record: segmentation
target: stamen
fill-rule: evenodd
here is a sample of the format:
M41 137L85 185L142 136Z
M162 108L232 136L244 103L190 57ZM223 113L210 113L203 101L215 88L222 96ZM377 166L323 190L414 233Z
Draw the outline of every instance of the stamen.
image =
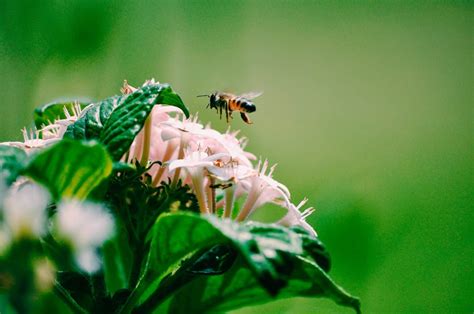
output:
M313 207L309 207L311 208L308 208L301 213L301 218L304 220L305 219L312 214L315 210Z

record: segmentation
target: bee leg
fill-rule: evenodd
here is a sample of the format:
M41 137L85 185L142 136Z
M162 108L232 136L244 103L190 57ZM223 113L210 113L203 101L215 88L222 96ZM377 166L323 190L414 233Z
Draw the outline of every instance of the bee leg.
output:
M226 103L225 109L226 115L226 120L228 124L229 122L229 113L228 106Z
M248 124L252 124L253 123L249 118L249 117L246 113L242 112L240 112L241 117L244 122Z
M222 119L222 108L220 105L219 109L220 119Z

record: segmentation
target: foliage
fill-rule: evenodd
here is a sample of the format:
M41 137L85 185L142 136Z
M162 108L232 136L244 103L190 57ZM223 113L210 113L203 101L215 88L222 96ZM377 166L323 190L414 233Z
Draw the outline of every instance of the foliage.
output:
M329 256L320 240L302 228L255 222L236 222L218 215L200 214L198 202L192 190L180 180L169 180L153 186L149 173L153 166L161 165L160 160L145 165L136 160L129 163L122 158L144 125L154 105L165 104L179 107L187 117L188 112L181 99L168 85L151 83L123 96L115 96L87 106L75 122L68 126L64 138L53 145L27 157L23 150L7 146L0 146L0 164L3 176L9 184L25 176L47 188L53 199L48 219L57 223L61 205L71 199L92 201L106 205L115 220L115 234L102 245L101 252L102 268L99 272L87 273L74 261L77 256L78 245L61 237L58 226L36 237L16 239L0 254L0 294L5 295L8 303L0 308L13 309L20 313L30 311L40 302L47 299L48 292L40 292L34 280L35 261L46 258L56 270L53 292L74 312L149 313L156 310L170 313L207 312L224 311L282 298L297 296L330 298L340 304L360 311L359 301L334 283L327 274L330 266ZM40 125L61 117L58 103L35 110L35 124ZM87 228L95 222L89 221L83 228ZM24 249L30 254L20 257ZM12 283L4 278L15 278Z

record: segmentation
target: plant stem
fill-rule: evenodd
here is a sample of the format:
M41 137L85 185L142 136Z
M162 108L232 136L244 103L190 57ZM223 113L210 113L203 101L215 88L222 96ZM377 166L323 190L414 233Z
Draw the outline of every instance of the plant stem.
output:
M160 182L162 176L167 166L161 165L155 176L152 183L153 186L158 186L158 185ZM170 158L173 152L174 152L173 147L168 141L166 145L166 147L165 154L164 152L162 163L163 163L167 162Z
M225 208L223 216L225 218L231 218L232 214L233 207L234 203L235 189L234 185L231 186L225 190Z
M136 243L137 246L135 250L134 249L134 254L132 266L130 275L129 280L129 287L133 287L138 283L141 270L142 263L143 257L143 249L140 245L139 247Z
M144 136L143 140L142 153L140 163L142 166L146 167L148 161L150 149L151 134L152 122L152 113L150 113L150 114L146 120L144 127Z
M181 135L180 143L177 160L182 159L184 158L184 154L185 146L187 145L187 141L184 135ZM172 185L175 186L176 186L179 179L181 168L177 168L175 171L174 176L172 181Z
M215 188L213 187L215 183L215 179L213 177L209 176L209 198L210 212L211 214L215 213L216 209L216 197Z

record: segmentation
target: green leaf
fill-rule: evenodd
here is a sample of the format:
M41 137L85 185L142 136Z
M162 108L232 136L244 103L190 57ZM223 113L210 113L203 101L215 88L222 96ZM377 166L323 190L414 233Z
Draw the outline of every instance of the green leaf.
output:
M360 313L360 303L358 299L351 296L335 284L319 266L310 260L296 256L288 284L275 296L270 295L259 283L251 270L242 258L238 259L230 270L220 275L212 276L201 275L196 277L181 289L167 302L156 310L160 313L176 313L176 314L193 312L200 313L216 313L225 312L239 308L292 297L326 297L330 298L340 305L351 307ZM316 312L317 308L309 312Z
M47 104L42 106L35 109L33 114L34 116L34 122L37 129L41 129L44 125L48 125L52 123L57 119L66 119L65 109L70 113L74 113L75 108L73 107L78 106L83 110L89 103L84 103L73 101L65 101L63 102L56 102Z
M329 253L326 249L323 243L317 238L311 235L310 233L300 226L294 226L290 229L297 233L300 237L303 243L304 256L313 259L325 272L329 272L331 265L331 261Z
M281 297L299 296L328 297L344 305L354 306L359 301L347 294L330 280L324 271L314 262L305 256L310 254L304 251L305 244L300 234L282 226L252 222L241 224L211 216L203 216L181 213L176 214L163 214L158 218L154 227L147 272L144 278L151 285L141 296L141 303L136 312L144 313L152 310L177 291L181 291L169 305L169 312L185 313L191 310L199 312L229 310L241 306L269 301ZM213 248L217 245L230 245L239 255L238 262L232 264L228 260L225 264L214 261L206 266L212 270L207 269L202 263L203 256L209 261L209 256L202 255L202 250ZM220 276L218 269L230 268ZM213 255L223 257L222 252ZM183 302L184 298L193 301Z
M184 113L186 117L189 117L189 112L179 95L175 93L168 84L149 84L138 89L132 93L127 95L111 97L93 105L73 124L69 126L65 134L65 138L82 139L95 139L99 140L106 145L113 158L117 161L128 150L135 137L141 130L154 105L158 104L175 106L181 109Z
M278 289L285 285L285 274L289 259L289 254L303 254L301 239L294 233L283 227L256 223L241 225L228 220L223 220L213 216L201 217L203 216L181 213L179 214L164 214L158 218L154 230L150 253L150 266L153 272L160 275L173 270L173 265L182 259L198 250L218 244L232 243L235 248L242 253L259 279L272 294L277 293Z
M115 96L104 100L94 105L88 110L84 116L85 123L86 129L85 127L84 133L86 139L98 139L103 128L113 111L118 105L120 100L120 96Z
M0 178L4 177L8 185L14 182L26 164L27 156L25 152L22 149L5 145L0 145Z
M107 292L111 295L122 289L128 288L128 282L132 261L132 254L128 239L129 239L128 232L121 220L116 217L116 228L118 231L113 238L105 243L102 248L104 274Z
M64 140L49 148L43 151L34 157L27 167L25 174L33 179L49 188L50 192L56 200L63 198L70 198L83 199L111 173L112 169L112 162L107 152L103 146L95 142L84 142L68 140Z
M205 249L202 254L196 253L197 257L196 261L186 270L191 273L195 274L208 275L212 275L221 274L229 270L233 264L237 256L235 249L228 245L216 245L209 249Z
M149 261L150 265L150 269L154 274L159 275L174 271L176 264L182 259L198 250L218 244L228 242L226 237L206 219L202 218L198 215L180 213L178 214L162 214L157 220L152 233L152 238Z
M67 138L82 140L87 139L99 139L101 130L115 108L119 105L120 96L113 96L97 103L91 105L75 123L69 125L64 137Z

